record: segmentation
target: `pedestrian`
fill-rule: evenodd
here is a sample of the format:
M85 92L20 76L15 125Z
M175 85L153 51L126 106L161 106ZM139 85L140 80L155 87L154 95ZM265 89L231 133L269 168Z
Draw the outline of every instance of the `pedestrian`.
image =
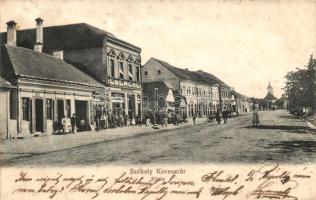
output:
M175 116L175 125L178 126L179 124L179 115L177 113Z
M192 118L193 120L193 125L197 124L196 123L195 121L196 119L196 114L193 114Z
M146 122L146 127L150 126L150 121L149 117L147 117Z
M136 124L135 117L132 117L131 124L133 128Z
M221 122L221 117L220 112L221 111L217 110L216 115L216 120L218 123L219 125Z
M63 130L63 132L64 134L68 132L67 120L64 114L61 121L61 122Z
M142 123L142 119L140 113L137 118L137 122L139 127L141 127Z
M228 114L228 110L226 108L225 106L223 113L222 112L224 124L228 123L227 122Z
M253 117L252 122L253 126L257 126L260 122L259 119L258 110L256 109L254 109L253 113Z
M76 130L75 131L76 123L76 117L74 112L73 114L70 121L71 121L72 133L74 134Z

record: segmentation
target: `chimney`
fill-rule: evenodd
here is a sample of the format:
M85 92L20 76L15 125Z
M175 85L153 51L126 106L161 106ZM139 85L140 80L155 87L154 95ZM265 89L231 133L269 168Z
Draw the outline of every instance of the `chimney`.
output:
M35 19L36 23L36 43L34 47L34 50L40 52L42 52L43 42L43 21L45 21L40 18L36 18L38 19Z
M63 60L63 51L54 51L53 54L54 57L59 59Z
M17 23L14 21L10 21L8 22L7 23L7 44L11 46L16 46L16 38L17 40L16 33L16 27Z

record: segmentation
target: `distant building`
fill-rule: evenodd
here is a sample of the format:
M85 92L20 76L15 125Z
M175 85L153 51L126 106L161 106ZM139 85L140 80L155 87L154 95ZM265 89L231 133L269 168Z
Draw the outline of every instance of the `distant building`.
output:
M276 107L275 103L277 100L278 99L274 96L273 92L273 88L270 83L270 81L267 88L267 94L264 98L263 100L265 101L265 106L264 104L265 109L271 110L272 109L276 109L277 105Z
M219 109L226 107L230 107L231 100L231 96L230 87L216 77L211 74L201 71L191 71L187 69L183 69L175 67L164 61L159 60L155 58L152 58L147 61L143 67L142 72L142 78L144 83L147 83L159 81L167 81L174 91L178 91L180 95L184 97L186 102L186 115L190 117L194 114L198 115L200 117L209 115Z

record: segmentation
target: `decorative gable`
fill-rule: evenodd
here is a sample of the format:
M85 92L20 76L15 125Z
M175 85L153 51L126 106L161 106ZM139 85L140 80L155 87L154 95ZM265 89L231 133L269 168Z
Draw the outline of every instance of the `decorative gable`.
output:
M134 62L134 60L132 56L130 54L126 61L128 62L132 62L130 63Z
M116 57L117 56L114 50L112 49L106 54L111 57Z
M125 60L125 56L124 56L123 52L120 52L118 56L117 57L118 59Z
M137 57L134 63L137 64L141 64L141 58L139 57Z

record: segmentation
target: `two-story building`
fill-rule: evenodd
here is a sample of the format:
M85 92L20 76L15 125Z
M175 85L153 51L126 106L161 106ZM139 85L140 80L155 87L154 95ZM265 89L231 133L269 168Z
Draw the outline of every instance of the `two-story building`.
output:
M177 90L185 99L186 105L186 109L185 113L190 117L194 114L200 116L205 116L210 114L213 110L213 103L214 101L212 97L214 91L215 93L214 87L216 82L213 80L212 84L203 80L199 73L185 69L178 68L173 66L166 62L159 60L155 58L150 58L143 67L142 72L142 78L144 83L148 82L159 81L168 81L170 84L173 90ZM218 102L216 102L216 107Z
M39 49L44 53L59 57L107 86L104 99L107 101L104 106L105 110L116 113L125 113L131 116L141 114L141 98L142 94L141 75L141 49L134 45L120 39L110 33L85 23L74 24L44 27L42 18L36 19L37 27L33 29L18 30L16 33L17 36L16 41L17 46L32 49ZM2 34L2 41L6 42L6 34ZM35 36L39 33L38 37Z

